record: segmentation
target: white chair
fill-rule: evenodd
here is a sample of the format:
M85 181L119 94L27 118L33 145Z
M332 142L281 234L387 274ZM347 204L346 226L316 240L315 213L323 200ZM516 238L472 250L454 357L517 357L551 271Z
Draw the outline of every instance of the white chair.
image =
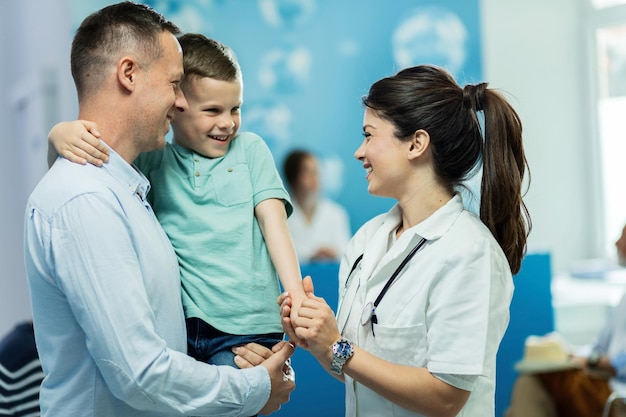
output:
M626 393L623 393L613 392L606 401L602 416L603 417L609 417L613 405L615 401L622 401L622 402L626 401Z

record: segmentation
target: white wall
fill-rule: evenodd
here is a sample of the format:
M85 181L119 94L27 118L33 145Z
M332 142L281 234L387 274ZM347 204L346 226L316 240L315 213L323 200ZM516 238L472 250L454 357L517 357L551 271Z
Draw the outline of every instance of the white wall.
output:
M531 247L547 248L552 254L553 270L567 269L574 260L598 256L598 246L593 233L594 221L599 218L599 213L594 212L592 179L594 173L592 141L588 137L590 118L584 105L586 96L585 81L584 37L579 22L579 2L570 0L482 0L482 17L485 77L491 85L508 93L522 120L525 133L525 147L530 167L532 180L526 200L534 224L530 239Z
M67 0L1 0L0 5L0 55L2 59L0 67L0 79L4 82L0 96L0 126L2 126L0 162L0 274L0 335L5 334L15 323L32 317L23 259L23 226L24 210L28 195L46 170L46 134L52 122L60 117L75 117L70 106L63 106L61 102L70 103L76 100L67 96L73 92L67 87L71 80L69 73L69 47L70 33L68 5Z
M553 256L553 268L560 271L577 259L596 256L597 244L594 240L592 219L598 218L591 203L593 168L586 113L584 84L585 69L582 34L578 25L577 0L482 0L485 76L491 85L507 92L522 119L525 130L525 144L533 180L526 200L533 219L533 230L530 240L531 247L549 249ZM50 114L40 114L35 102L26 113L27 124L14 117L15 100L25 89L41 87L43 73L56 80L59 86L55 116L63 119L75 117L73 91L69 71L69 43L71 39L69 21L68 0L0 0L0 29L0 79L5 82L0 98L0 124L2 128L0 160L0 271L0 334L4 333L15 323L30 316L27 287L24 273L22 249L23 210L35 178L45 172L43 146L36 148L33 139L45 144L45 138L36 139L21 137L20 133L47 132L46 121ZM17 175L25 164L28 168L29 176ZM20 150L37 148L30 155Z
M15 68L7 63L13 62L16 52L15 44L7 41L15 36L16 25L14 19L7 17L15 15L16 3L6 1L0 4L3 8L0 17L0 56L2 56L2 65L0 65L0 79L6 82L0 97L0 126L2 126L0 161L0 193L1 197L0 236L0 334L4 334L14 322L28 317L30 308L25 282L24 267L21 261L22 255L22 238L20 217L24 217L22 207L24 199L20 178L16 174L21 171L18 168L19 160L16 156L16 147L15 138L9 116L10 109L7 97L11 83L6 81L15 79Z

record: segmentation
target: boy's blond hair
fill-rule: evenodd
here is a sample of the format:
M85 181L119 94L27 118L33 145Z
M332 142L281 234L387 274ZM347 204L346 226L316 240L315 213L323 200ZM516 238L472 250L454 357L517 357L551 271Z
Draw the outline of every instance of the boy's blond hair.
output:
M242 75L240 67L236 57L232 49L218 41L208 38L201 34L185 34L178 38L183 51L183 63L185 75L185 80L191 79L196 77L201 78L205 77L217 80L230 82L242 80Z

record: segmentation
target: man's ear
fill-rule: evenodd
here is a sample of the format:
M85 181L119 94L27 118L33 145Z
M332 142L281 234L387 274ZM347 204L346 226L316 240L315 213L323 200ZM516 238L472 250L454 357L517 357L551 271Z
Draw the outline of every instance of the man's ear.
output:
M421 129L415 132L409 142L409 146L408 159L411 160L421 157L426 151L429 147L430 143L430 135L425 130Z
M130 92L134 90L136 87L137 78L138 74L138 64L133 58L129 57L122 57L118 62L117 71L117 75L118 81L123 88Z

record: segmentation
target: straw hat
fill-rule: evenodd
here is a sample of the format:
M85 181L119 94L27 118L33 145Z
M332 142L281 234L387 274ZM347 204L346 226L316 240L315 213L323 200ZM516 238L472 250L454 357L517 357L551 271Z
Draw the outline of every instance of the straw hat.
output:
M515 370L521 373L529 373L552 372L562 370L579 368L576 364L571 361L571 356L567 349L563 340L556 333L551 333L545 336L528 336L525 342L523 359L515 364Z

